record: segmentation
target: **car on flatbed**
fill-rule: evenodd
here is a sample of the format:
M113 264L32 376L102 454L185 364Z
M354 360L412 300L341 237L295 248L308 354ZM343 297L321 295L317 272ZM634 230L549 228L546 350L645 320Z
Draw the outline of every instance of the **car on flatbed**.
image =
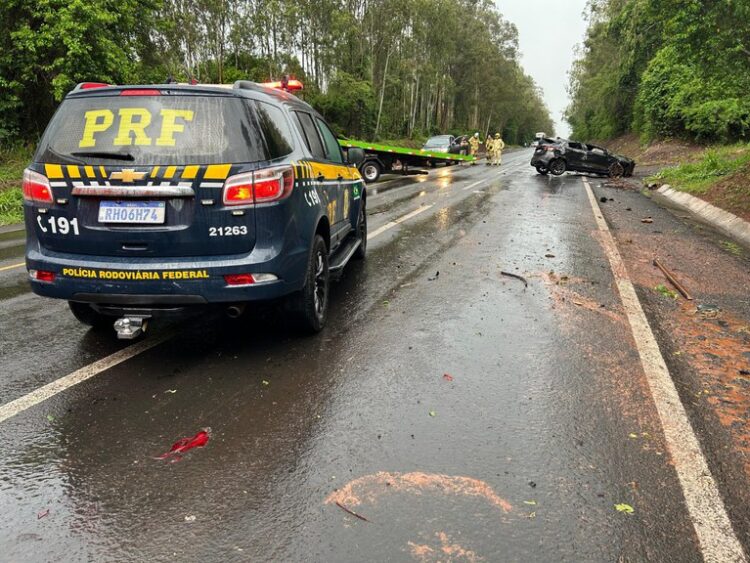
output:
M630 158L609 152L607 149L596 145L577 142L559 138L555 139L545 137L540 139L531 159L531 166L535 167L538 173L544 175L551 173L558 176L570 171L599 174L611 177L632 176L636 163Z
M121 338L138 336L151 318L213 305L224 308L230 316L239 316L248 302L274 300L308 332L321 331L327 319L330 282L352 258L364 258L367 244L366 189L357 168L365 156L361 149L342 150L329 126L314 109L287 91L239 80L232 86L167 84L128 86L83 83L67 95L45 131L23 180L24 214L27 233L26 263L33 292L39 295L67 300L74 315L89 326L114 326Z

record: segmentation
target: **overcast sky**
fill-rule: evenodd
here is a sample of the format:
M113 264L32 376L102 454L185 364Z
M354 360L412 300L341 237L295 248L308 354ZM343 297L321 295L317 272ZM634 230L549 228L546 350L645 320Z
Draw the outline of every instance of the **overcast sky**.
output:
M557 134L561 136L568 136L570 126L562 119L562 114L569 101L566 89L568 81L568 72L574 59L574 47L582 42L586 28L586 22L582 16L587 0L495 0L497 6L506 19L518 27L521 62L525 70L544 91L544 98L554 120Z

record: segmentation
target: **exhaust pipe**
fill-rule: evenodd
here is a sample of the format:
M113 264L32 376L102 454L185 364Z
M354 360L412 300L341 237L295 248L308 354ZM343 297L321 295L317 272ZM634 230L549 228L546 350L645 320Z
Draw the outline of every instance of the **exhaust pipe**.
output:
M240 317L243 313L245 309L246 305L243 303L231 305L227 307L226 312L227 316L232 319L236 319Z

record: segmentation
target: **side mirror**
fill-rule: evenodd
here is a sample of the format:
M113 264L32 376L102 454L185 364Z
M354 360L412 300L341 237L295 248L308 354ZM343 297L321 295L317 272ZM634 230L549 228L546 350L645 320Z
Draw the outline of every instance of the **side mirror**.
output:
M348 147L346 153L347 159L347 163L354 166L358 167L364 162L365 158L365 154L364 150L358 147Z

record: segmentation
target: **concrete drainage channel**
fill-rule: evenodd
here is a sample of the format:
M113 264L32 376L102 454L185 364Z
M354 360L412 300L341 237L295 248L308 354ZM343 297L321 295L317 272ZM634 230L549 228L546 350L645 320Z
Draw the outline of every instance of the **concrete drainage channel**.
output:
M731 213L712 205L705 201L689 194L672 189L669 185L665 185L653 192L653 199L661 205L689 213L697 221L710 225L727 236L731 237L750 248L750 223Z

